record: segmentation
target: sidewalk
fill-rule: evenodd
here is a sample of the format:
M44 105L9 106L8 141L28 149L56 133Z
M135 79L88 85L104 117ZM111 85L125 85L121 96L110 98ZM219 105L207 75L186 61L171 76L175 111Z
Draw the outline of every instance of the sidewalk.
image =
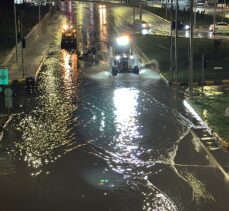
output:
M63 22L63 17L59 11L56 11L53 15L48 21L47 27L42 30L42 32L39 37L36 38L32 41L30 41L31 45L23 49L24 57L24 79L23 77L22 62L21 49L19 49L18 54L18 63L9 64L7 65L9 69L9 84L11 84L13 80L24 81L26 77L35 77L43 60L48 52L49 48L52 46L60 46L59 39L60 26L62 20ZM1 114L1 111L0 113L0 142L3 135L4 129L4 127L8 120L10 119L8 115Z
M54 35L57 36L57 32L59 31L61 18L61 17L58 10L51 18L48 23L46 29L43 29L39 37L35 38L31 45L23 49L24 59L24 63L22 68L22 51L20 48L18 51L18 63L11 64L9 67L9 80L11 84L13 80L23 80L27 77L33 77L35 76L38 69L47 52L51 45L58 45L58 38L56 41ZM23 75L23 68L24 67L24 78Z

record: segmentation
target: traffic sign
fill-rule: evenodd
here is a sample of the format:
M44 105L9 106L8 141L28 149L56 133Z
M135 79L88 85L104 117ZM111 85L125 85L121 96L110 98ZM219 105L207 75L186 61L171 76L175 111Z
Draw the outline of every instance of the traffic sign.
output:
M0 69L0 85L8 85L9 81L8 76L8 69Z

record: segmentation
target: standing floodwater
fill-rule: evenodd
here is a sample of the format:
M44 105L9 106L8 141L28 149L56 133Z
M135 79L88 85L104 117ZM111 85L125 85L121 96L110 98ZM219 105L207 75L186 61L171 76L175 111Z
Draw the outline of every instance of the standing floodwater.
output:
M106 54L106 48L113 25L120 27L119 22L115 22L115 16L117 12L115 8L84 3L75 3L74 9L76 16L84 25L81 38L89 37L89 45L96 45L98 53L96 62L77 60L76 55L70 55L57 50L50 51L42 67L38 80L38 88L35 93L29 94L19 90L14 100L14 106L12 120L9 124L0 145L0 192L1 210L41 210L115 211L168 210L205 210L224 211L229 210L229 204L226 198L229 193L229 186L199 144L198 140L192 133L193 123L187 118L183 105L182 93L168 86L152 69L142 69L139 75L129 74L118 74L115 78L111 75Z

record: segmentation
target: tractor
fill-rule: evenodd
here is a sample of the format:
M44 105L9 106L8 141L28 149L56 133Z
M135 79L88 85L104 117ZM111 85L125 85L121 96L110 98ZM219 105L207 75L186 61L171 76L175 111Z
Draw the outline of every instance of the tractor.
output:
M119 73L130 73L139 74L139 70L138 63L136 58L133 54L132 44L130 36L126 35L122 35L124 36L117 37L110 48L110 57L111 71L113 76L115 76Z

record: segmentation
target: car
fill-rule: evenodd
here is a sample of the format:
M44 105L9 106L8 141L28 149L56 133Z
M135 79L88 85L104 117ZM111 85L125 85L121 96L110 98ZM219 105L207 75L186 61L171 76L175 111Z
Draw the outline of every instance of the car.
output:
M132 44L131 42L132 40L129 35L124 34L116 38L112 45L110 49L110 58L111 72L113 76L115 76L119 73L130 73L139 74L139 69L138 64L136 58L133 54Z
M196 13L201 14L205 14L205 3L199 2L201 3L197 3L196 6Z
M218 33L229 33L229 24L225 22L217 22L215 25L215 31L214 28L214 24L211 24L209 28L210 33L211 32Z
M190 30L190 26L187 24L186 24L182 21L178 21L177 24L177 29L179 30L186 31ZM177 22L173 21L171 23L172 30L175 30L176 26L175 22L176 23Z
M138 32L142 34L150 34L152 30L151 28L151 24L150 24L143 20L142 21L138 19L136 19L134 23L134 28L135 32Z

